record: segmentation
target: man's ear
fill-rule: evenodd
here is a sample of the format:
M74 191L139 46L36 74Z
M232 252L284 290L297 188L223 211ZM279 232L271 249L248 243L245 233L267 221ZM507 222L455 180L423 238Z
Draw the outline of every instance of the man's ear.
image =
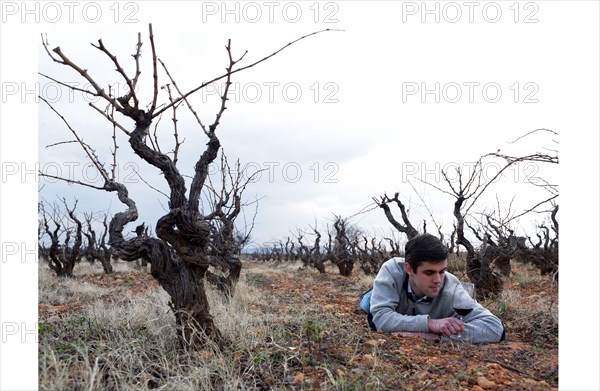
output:
M409 276L413 274L413 272L411 268L409 263L404 263L404 267L406 272Z

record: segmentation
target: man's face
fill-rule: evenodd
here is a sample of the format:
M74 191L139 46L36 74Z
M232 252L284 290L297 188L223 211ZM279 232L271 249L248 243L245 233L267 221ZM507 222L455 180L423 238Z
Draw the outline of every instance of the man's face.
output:
M405 262L405 269L409 276L409 282L414 293L418 298L425 296L432 298L436 297L439 293L442 286L447 268L447 260L436 263L428 262L424 262L418 267L416 272L412 270L409 264Z

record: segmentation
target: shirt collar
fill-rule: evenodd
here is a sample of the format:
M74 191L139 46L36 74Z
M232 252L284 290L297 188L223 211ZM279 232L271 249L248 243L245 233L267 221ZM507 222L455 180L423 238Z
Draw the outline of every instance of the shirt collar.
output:
M409 277L407 277L406 289L408 294L409 298L416 303L429 303L433 301L433 299L428 297L429 296L424 296L418 299L412 290L411 285L410 287Z

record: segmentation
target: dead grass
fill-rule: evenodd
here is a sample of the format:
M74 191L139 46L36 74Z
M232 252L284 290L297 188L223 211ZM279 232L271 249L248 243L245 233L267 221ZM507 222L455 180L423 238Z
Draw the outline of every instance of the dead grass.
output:
M42 265L39 269L38 298L40 303L46 303L56 305L62 304L76 300L80 302L89 303L97 299L99 296L108 294L111 290L85 281L83 282L77 279L58 279L54 273L46 265ZM83 270L74 275L80 274ZM86 265L85 269L89 269Z
M180 349L176 338L174 318L167 305L169 297L161 288L147 284L147 274L126 263L115 263L116 275L106 279L100 266L76 265L74 279L57 279L41 262L39 287L40 303L51 304L50 309L40 310L39 355L40 390L179 390L303 389L347 390L382 389L464 389L479 371L490 371L484 359L525 367L512 372L505 368L490 370L499 386L511 383L521 389L538 389L558 382L552 369L558 365L551 358L557 356L557 341L543 333L557 323L557 304L548 293L548 279L519 266L508 282L502 299L485 304L504 320L511 339L527 344L522 349L500 344L464 349L369 332L364 315L357 306L358 296L371 286L373 277L366 276L358 270L349 278L340 277L332 267L324 276L313 270L299 270L300 264L275 266L271 264L246 263L233 300L228 301L211 288L207 292L215 321L222 333L231 343L221 351L210 345L200 352L187 352ZM546 327L540 331L540 322Z
M228 351L222 352L211 346L200 352L185 352L179 349L174 326L174 318L167 304L170 298L161 288L153 288L136 295L127 295L122 287L100 287L78 278L86 268L76 266L76 277L72 279L58 279L43 265L40 269L40 302L52 304L54 308L65 308L64 313L51 313L40 320L40 345L39 349L40 389L47 390L67 389L84 390L94 389L143 390L156 388L177 390L250 389L257 385L251 371L240 369L252 367L250 354L263 337L267 325L273 322L273 315L253 312L249 308L267 300L255 289L241 280L232 301L225 301L218 291L209 289L207 293L211 304L211 311L222 333L232 344ZM83 307L72 305L82 302L90 305ZM232 355L238 359L237 365L232 365ZM116 270L131 272L126 266ZM105 298L94 303L100 296Z
M488 308L497 314L512 331L516 335L522 340L531 341L537 344L544 344L558 347L558 329L559 325L558 310L558 284L551 275L542 276L533 266L513 263L511 276L505 283L505 287L500 298L485 304Z

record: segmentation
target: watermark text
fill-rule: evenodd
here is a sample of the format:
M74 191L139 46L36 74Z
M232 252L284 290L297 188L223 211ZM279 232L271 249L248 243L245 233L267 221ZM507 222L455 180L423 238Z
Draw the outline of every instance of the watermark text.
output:
M540 103L537 95L541 89L536 82L516 82L505 84L492 81L483 83L474 81L454 82L448 82L444 83L436 82L417 82L410 81L401 83L401 93L402 103L414 102L417 101L421 103L473 103L478 102L497 103L503 100L515 103Z
M481 2L475 1L453 2L426 1L416 2L406 1L402 3L402 23L412 22L429 23L473 23L482 22L495 24L503 20L509 20L515 23L539 23L538 15L540 8L536 2Z
M268 183L274 183L280 179L287 183L298 183L303 177L315 183L321 183L334 184L340 182L336 176L339 171L339 165L334 162L313 162L308 166L295 162L250 162L243 165L240 172L249 183L256 183L260 181L268 181Z
M139 3L130 1L126 2L119 1L107 2L94 2L64 1L60 2L52 1L1 1L1 17L2 23L16 22L25 23L40 23L44 22L49 23L73 23L77 22L98 23L110 22L115 23L138 23Z
M403 162L401 166L401 178L403 183L407 183L414 179L429 183L436 183L449 182L453 184L461 182L466 184L466 180L473 175L478 175L480 183L497 182L503 179L511 181L515 183L539 183L541 180L537 175L540 171L538 164L534 162L527 162L507 166L498 162L451 162L443 163L437 162L433 163L417 162Z
M337 95L340 89L338 84L334 82L315 82L307 86L294 81L286 82L253 82L243 83L235 82L230 84L228 91L228 100L238 103L242 101L249 103L267 102L272 103L276 102L297 103L301 101L310 101L316 103L339 103L339 99ZM208 85L201 91L202 103L206 103L212 97L216 97L220 98L225 89L225 84L213 83Z
M340 8L337 2L286 2L270 1L258 2L252 1L248 2L232 1L210 2L202 1L201 18L202 23L213 22L215 21L223 23L231 22L238 23L257 23L261 22L274 23L278 22L295 23L302 21L311 21L315 23L339 23L338 19Z
M2 162L1 179L2 183L25 183L29 181L39 182L39 177L43 177L45 182L50 183L55 183L59 181L79 181L92 184L104 183L105 179L99 171L95 164L75 161L53 162L41 163L37 162L30 164L23 162ZM114 175L114 180L125 184L130 183L138 183L140 180L138 173L140 170L138 162L126 162L110 168L110 175Z
M7 241L2 243L2 263L13 262L11 263L18 262L22 263L33 262L38 262L38 248L37 244L22 242L15 242Z

